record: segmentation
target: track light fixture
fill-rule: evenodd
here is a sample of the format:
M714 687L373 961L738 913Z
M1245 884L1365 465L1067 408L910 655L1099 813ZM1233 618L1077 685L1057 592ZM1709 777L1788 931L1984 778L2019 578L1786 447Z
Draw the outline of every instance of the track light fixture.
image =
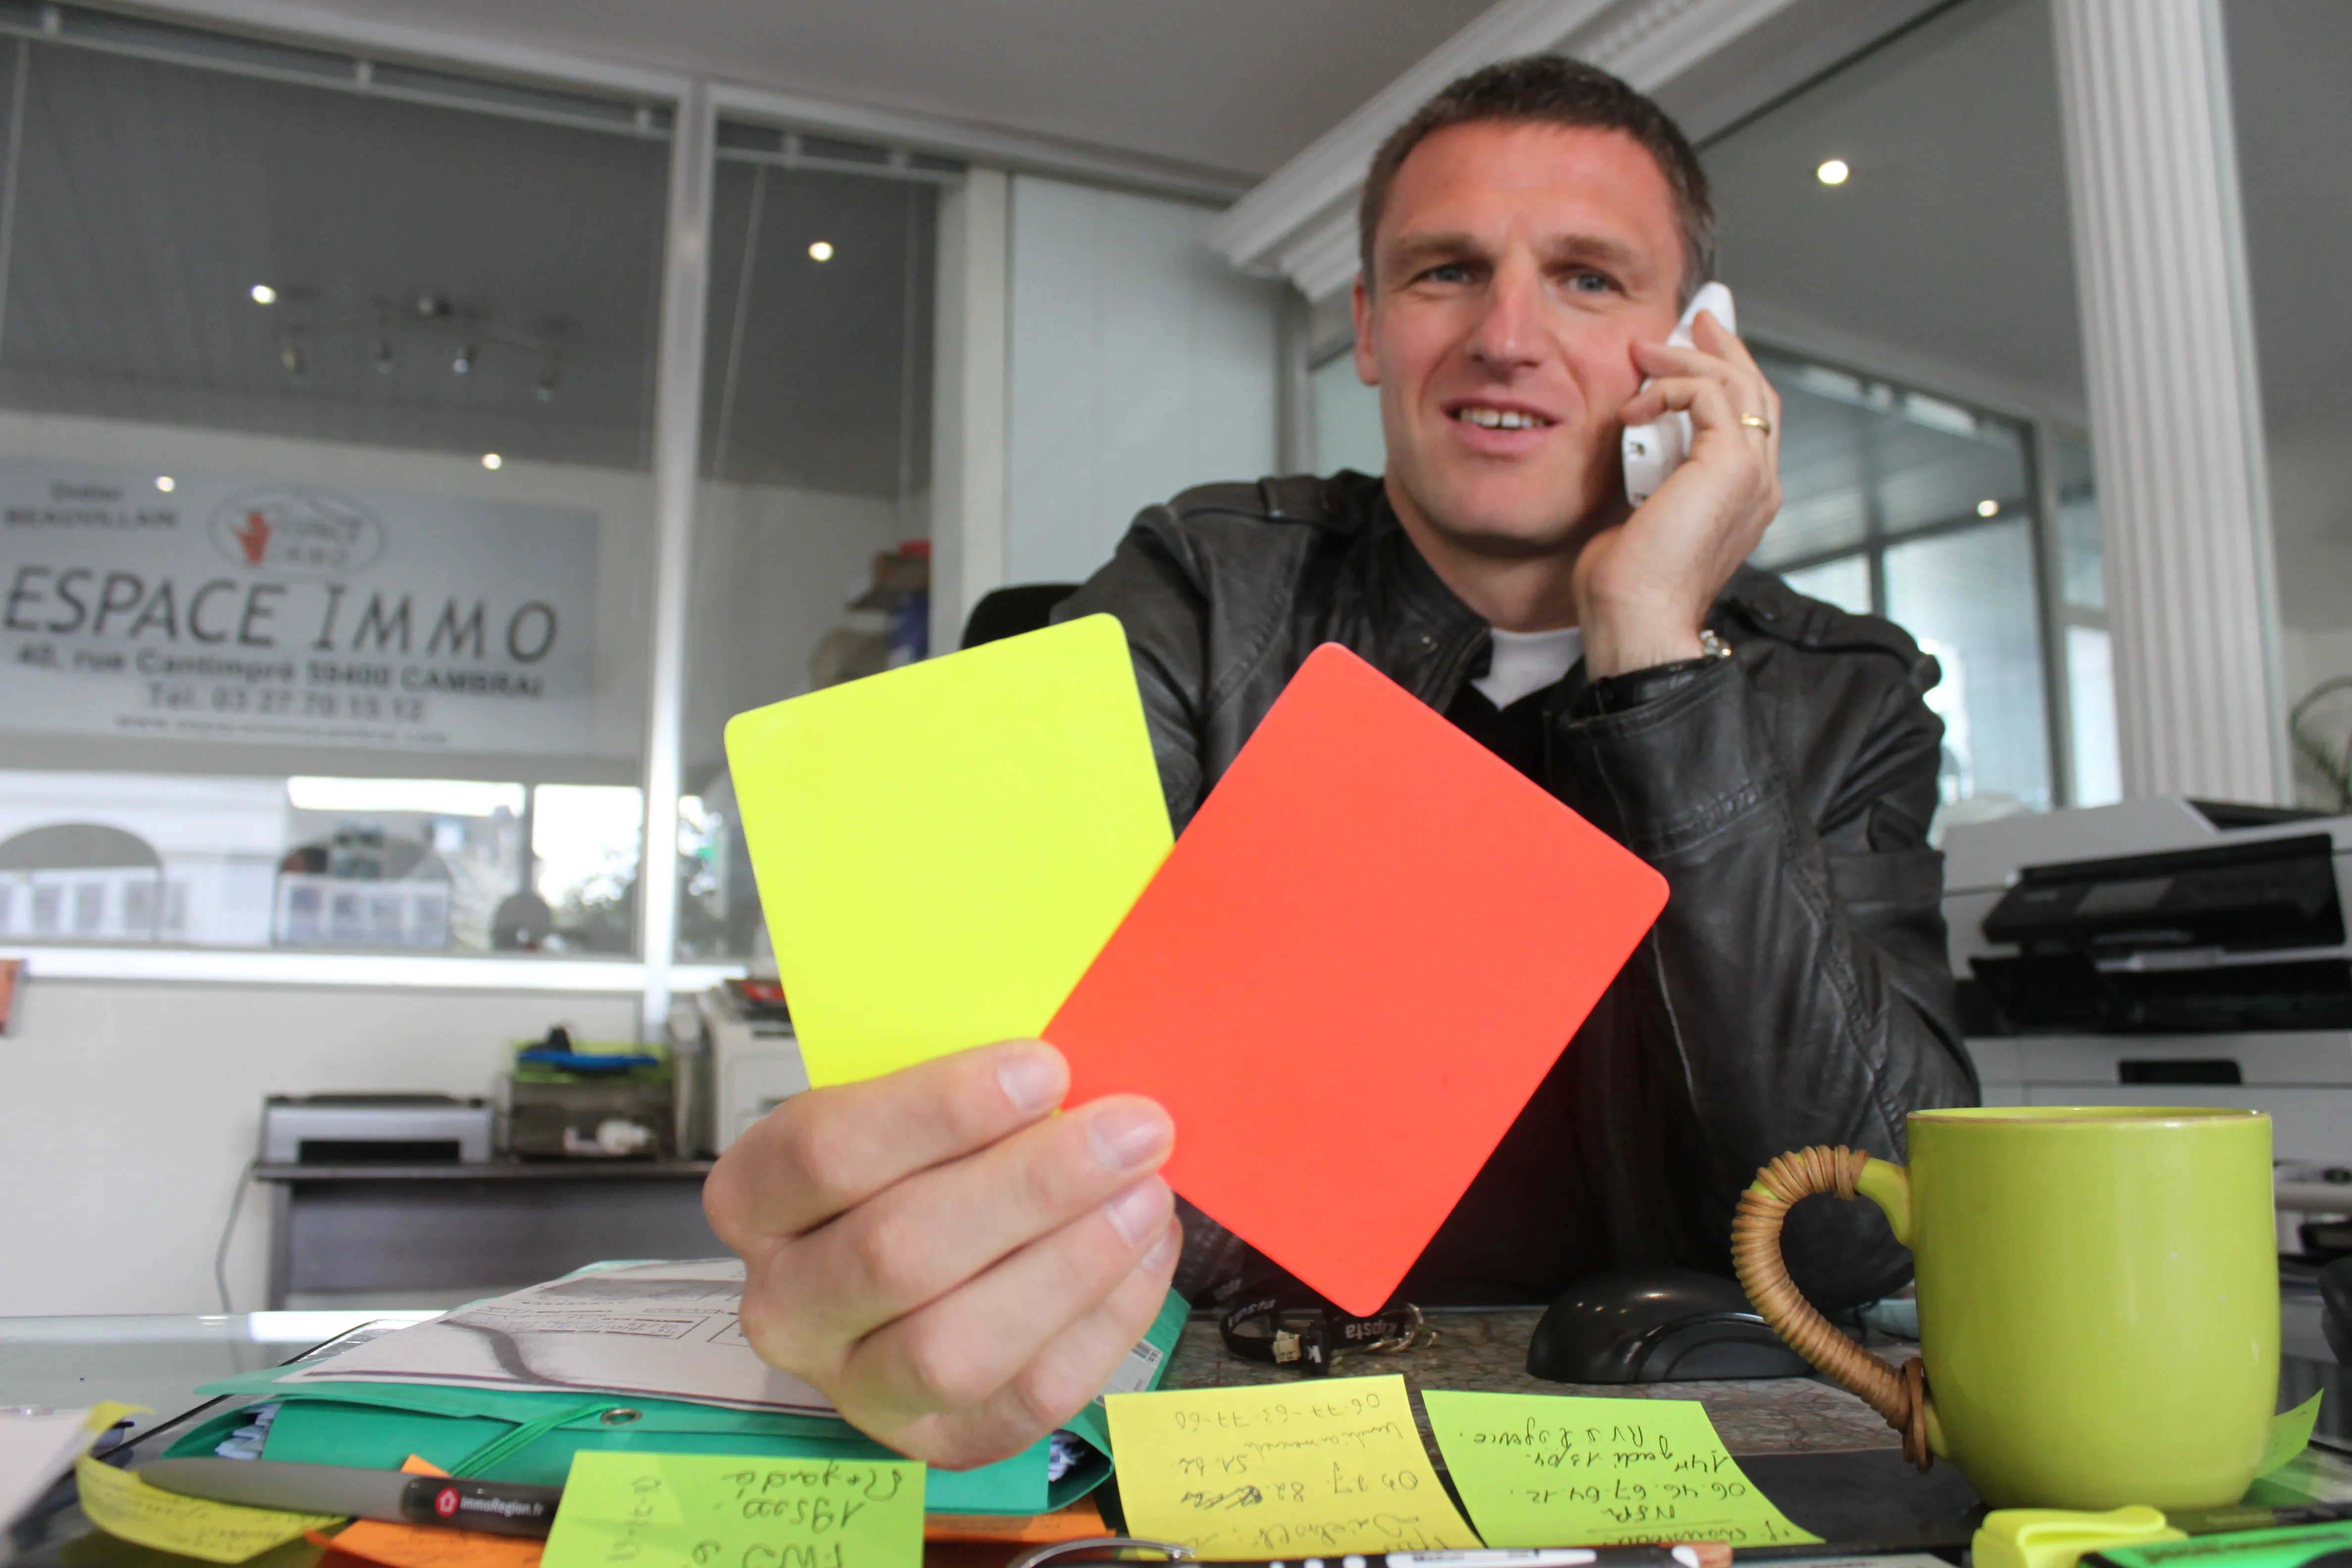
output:
M550 338L509 328L495 321L456 309L446 296L423 291L405 302L380 300L367 315L292 321L280 340L279 361L288 377L299 383L307 377L309 342L322 336L362 335L369 347L369 362L378 375L392 376L399 361L399 339L412 332L447 334L457 344L447 363L452 374L470 377L480 363L485 348L493 351L493 360L510 349L520 353L537 366L532 393L540 402L552 402L560 384L559 344ZM270 289L272 300L310 300L316 296L296 288ZM494 387L507 384L494 374L489 384Z

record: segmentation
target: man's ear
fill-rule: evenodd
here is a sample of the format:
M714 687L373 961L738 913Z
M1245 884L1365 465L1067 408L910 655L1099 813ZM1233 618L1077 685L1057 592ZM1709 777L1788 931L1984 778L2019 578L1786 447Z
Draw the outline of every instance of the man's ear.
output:
M1377 362L1371 347L1371 330L1374 301L1360 271L1353 283L1351 300L1355 337L1354 363L1360 382L1369 386L1378 385L1380 380Z

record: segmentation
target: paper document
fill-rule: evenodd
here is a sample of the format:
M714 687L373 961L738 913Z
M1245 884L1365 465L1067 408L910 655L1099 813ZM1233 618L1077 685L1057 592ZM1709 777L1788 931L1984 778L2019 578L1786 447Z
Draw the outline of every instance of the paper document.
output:
M122 1416L147 1407L108 1403L90 1408L54 1409L26 1406L0 1407L0 1531L15 1521L73 1466L76 1459Z
M285 1383L404 1382L516 1390L601 1392L685 1400L735 1408L833 1415L833 1404L812 1385L760 1360L737 1322L745 1272L739 1258L640 1263L554 1280L390 1333L289 1374Z
M285 1374L280 1384L410 1383L523 1391L605 1393L687 1401L739 1409L837 1416L831 1400L803 1380L762 1362L742 1333L738 1318L745 1272L740 1258L647 1262L562 1278L373 1338ZM1108 1394L1150 1387L1164 1357L1148 1339L1132 1348L1107 1385Z

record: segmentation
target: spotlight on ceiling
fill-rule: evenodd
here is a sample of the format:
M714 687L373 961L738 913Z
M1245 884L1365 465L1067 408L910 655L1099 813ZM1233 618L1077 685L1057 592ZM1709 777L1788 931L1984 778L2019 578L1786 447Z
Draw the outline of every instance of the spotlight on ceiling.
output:
M474 365L477 356L477 346L468 341L460 349L450 365L454 374L464 375L469 374Z
M835 253L835 249L831 243L824 240L819 240L812 243L808 248L808 254L813 259L821 263L831 259Z
M274 303L278 298L277 291L273 287L266 283L256 283L249 289L249 296L255 303L265 306Z
M1841 159L1832 158L1823 162L1817 167L1816 177L1822 184L1833 186L1842 184L1848 180L1851 171L1846 162Z
M1980 517L1990 518L1996 516L2000 510L2000 502L1992 498L1980 500L1975 509Z
M501 455L496 452L488 452L482 455L480 461L485 469L496 471L502 467L503 460Z
M558 373L555 365L551 362L542 371L536 384L535 394L540 402L551 402L555 396L558 382Z
M299 344L289 341L281 348L280 362L285 372L289 377L299 380L304 376L307 366L306 357Z
M171 476L157 476L154 481L155 488L160 491L165 493L172 493L176 489L176 480Z
M394 372L395 363L394 346L388 334L379 333L375 340L373 360L374 369L378 374L389 374Z

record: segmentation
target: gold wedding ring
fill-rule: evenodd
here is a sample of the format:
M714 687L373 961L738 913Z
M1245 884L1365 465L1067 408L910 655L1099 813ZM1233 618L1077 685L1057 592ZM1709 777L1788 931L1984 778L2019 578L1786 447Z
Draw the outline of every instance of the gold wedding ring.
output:
M1769 436L1772 430L1771 421L1763 416L1751 413L1743 413L1738 416L1738 423L1743 426L1759 430Z

